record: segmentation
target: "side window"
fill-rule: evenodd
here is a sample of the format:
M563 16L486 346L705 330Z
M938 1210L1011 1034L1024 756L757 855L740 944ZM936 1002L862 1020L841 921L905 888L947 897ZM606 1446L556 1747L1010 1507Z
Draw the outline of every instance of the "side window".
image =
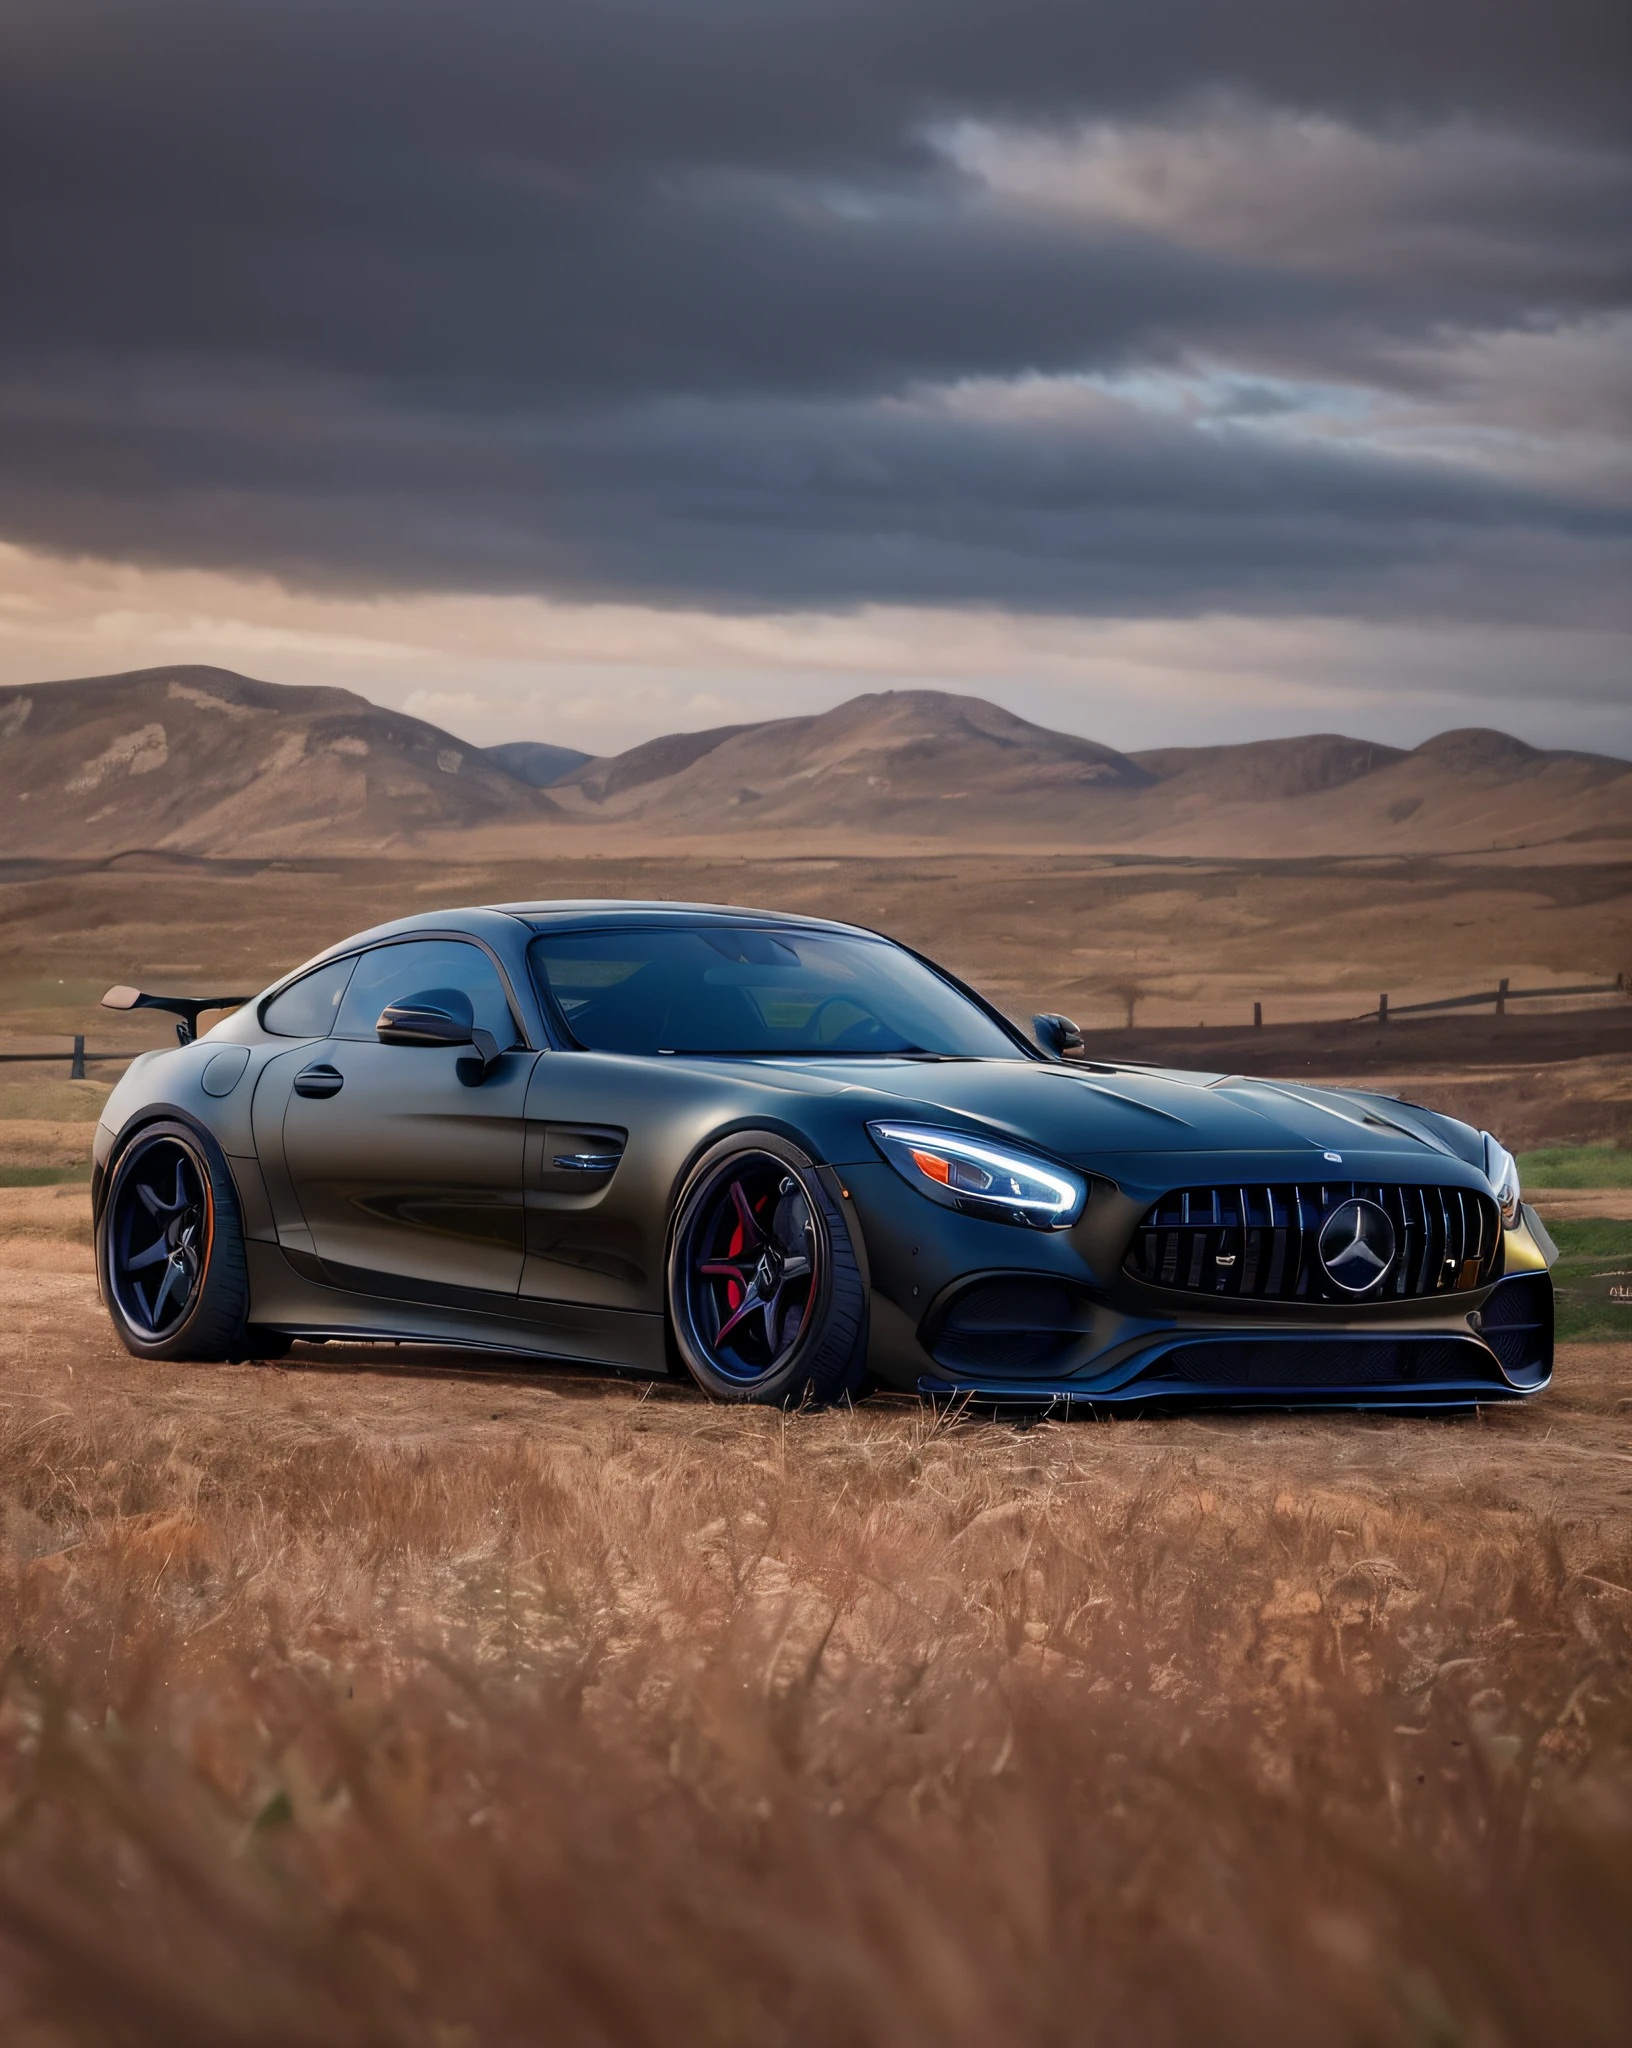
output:
M490 1032L502 1050L519 1042L505 989L488 955L477 946L454 940L427 940L381 946L361 955L340 1007L334 1035L341 1038L373 1039L381 1011L390 1003L436 988L459 988L470 997L476 1024Z
M357 961L352 957L324 965L294 983L268 1003L262 1017L263 1028L274 1034L299 1038L328 1036L334 1028L337 1013Z

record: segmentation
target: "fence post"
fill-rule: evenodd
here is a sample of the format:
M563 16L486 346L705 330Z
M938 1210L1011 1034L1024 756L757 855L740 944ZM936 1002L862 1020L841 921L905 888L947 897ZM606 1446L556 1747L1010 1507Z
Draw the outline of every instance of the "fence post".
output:
M1255 1028L1262 1028L1262 1006L1261 1001L1254 1001L1254 1007L1253 1024Z
M1378 1015L1379 1024L1386 1026L1388 1019L1388 1007L1389 999L1387 993L1382 993L1379 998Z
M1496 1015L1501 1016L1505 1015L1507 998L1509 987L1509 977L1502 977L1498 985L1496 1000Z
M83 1034L75 1034L73 1041L73 1050L70 1074L70 1079L81 1080L85 1079L85 1064L84 1060L85 1040Z

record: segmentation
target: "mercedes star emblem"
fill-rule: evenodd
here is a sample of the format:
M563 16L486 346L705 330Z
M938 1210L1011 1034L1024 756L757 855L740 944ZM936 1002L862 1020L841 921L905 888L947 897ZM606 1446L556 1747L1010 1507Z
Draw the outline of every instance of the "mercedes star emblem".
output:
M1362 1199L1350 1199L1333 1210L1320 1231L1318 1250L1322 1267L1333 1283L1344 1292L1357 1295L1368 1291L1380 1281L1395 1260L1396 1236L1391 1219L1379 1205Z

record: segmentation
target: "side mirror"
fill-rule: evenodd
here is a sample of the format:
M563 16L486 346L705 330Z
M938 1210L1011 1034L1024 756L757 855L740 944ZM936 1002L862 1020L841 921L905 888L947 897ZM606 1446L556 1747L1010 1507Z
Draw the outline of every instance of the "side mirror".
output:
M1045 1013L1033 1017L1033 1032L1039 1046L1053 1058L1063 1059L1068 1052L1083 1050L1084 1041L1080 1028L1064 1015Z
M491 1034L474 1024L473 1006L467 994L460 990L443 988L424 991L391 1003L380 1015L376 1028L379 1041L391 1045L428 1047L471 1046L480 1057L483 1073L500 1058L500 1050Z

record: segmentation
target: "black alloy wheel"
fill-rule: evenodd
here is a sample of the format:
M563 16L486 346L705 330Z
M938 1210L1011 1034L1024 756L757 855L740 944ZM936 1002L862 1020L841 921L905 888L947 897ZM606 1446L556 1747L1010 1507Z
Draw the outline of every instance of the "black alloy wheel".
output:
M669 1289L673 1332L686 1365L705 1390L723 1400L779 1403L831 1400L858 1384L865 1347L865 1293L843 1215L804 1154L767 1133L715 1147L699 1165L680 1205L670 1258Z
M175 1359L234 1359L255 1353L272 1356L285 1341L270 1332L249 1331L247 1271L236 1194L226 1162L211 1139L180 1122L165 1122L142 1129L115 1158L97 1222L97 1251L101 1282L118 1332L127 1349L140 1356Z
M148 1341L161 1342L185 1321L200 1292L214 1231L214 1211L208 1179L190 1150L173 1141L161 1140L146 1146L116 1189L110 1217L109 1280L118 1308L128 1323Z

